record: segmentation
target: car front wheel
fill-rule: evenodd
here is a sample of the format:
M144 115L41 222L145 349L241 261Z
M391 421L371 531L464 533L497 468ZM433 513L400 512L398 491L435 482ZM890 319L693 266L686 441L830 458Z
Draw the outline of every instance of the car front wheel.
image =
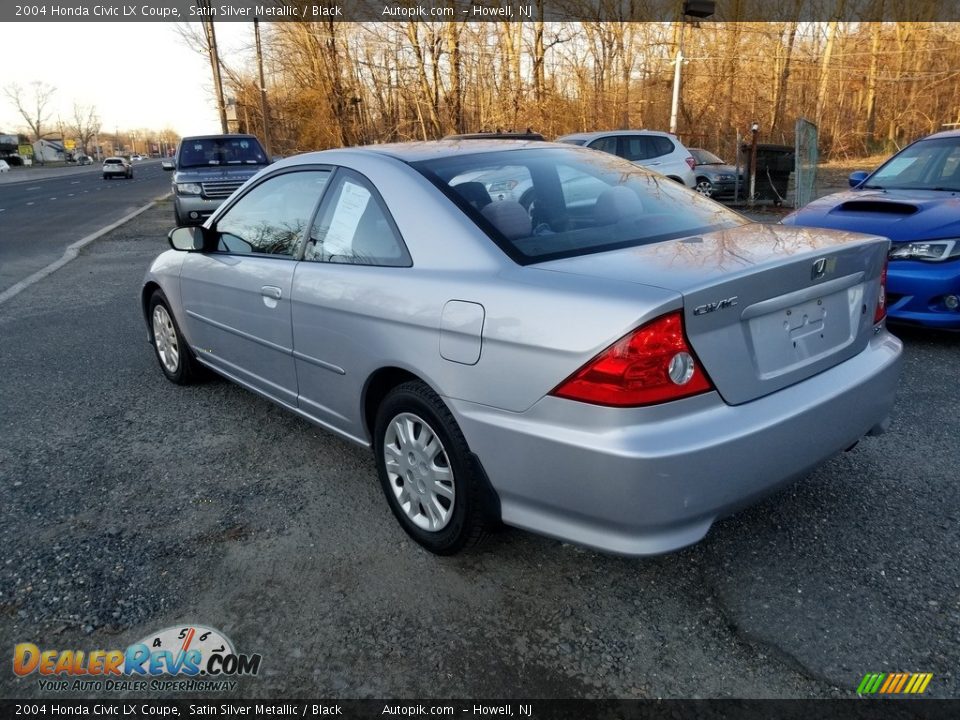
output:
M378 410L375 427L374 448L379 478L391 510L407 534L426 549L438 555L451 555L482 540L490 528L491 522L486 512L480 474L458 425L449 410L432 390L421 381L411 381L398 386L388 394Z
M712 197L714 190L712 183L707 178L697 178L695 190L706 197Z
M184 385L194 383L201 375L201 369L178 327L164 295L160 290L156 290L151 297L149 311L152 344L161 369L167 378L174 383Z

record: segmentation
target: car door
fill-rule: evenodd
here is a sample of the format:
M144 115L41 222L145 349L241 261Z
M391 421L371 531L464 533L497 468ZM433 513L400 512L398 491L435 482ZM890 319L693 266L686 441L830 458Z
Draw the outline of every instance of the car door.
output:
M394 304L401 301L391 289L412 264L407 249L385 204L374 187L365 177L344 168L339 168L306 239L302 262L297 265L292 294L292 308L295 364L299 383L299 409L322 424L353 438L365 439L360 407L362 388L391 334L383 333Z
M224 374L292 407L296 406L297 382L294 364L290 298L293 277L303 236L330 176L330 169L319 168L272 175L249 189L218 217L210 232L210 249L203 253L190 253L185 257L181 273L181 296L188 336L197 356Z

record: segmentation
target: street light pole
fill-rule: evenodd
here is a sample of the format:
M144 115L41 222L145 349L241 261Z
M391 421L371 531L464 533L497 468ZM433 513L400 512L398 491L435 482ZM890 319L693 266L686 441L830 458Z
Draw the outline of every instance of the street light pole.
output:
M675 67L674 72L673 89L669 130L670 132L675 134L677 130L679 103L681 83L681 69L683 61L683 51L686 22L685 17L681 19L680 32L680 38L674 62Z
M683 0L680 24L680 37L674 62L675 63L670 123L669 132L676 134L677 130L681 85L681 71L683 60L683 51L687 17L694 17L700 19L710 17L715 13L715 0Z

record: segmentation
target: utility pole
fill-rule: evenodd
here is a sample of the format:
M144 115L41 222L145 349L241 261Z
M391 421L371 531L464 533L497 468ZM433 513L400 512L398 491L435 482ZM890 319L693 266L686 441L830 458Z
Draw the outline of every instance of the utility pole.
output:
M681 71L683 60L684 41L687 17L693 17L701 19L710 17L715 13L715 0L683 0L682 11L680 23L680 37L674 62L675 66L674 71L673 89L669 132L676 134L677 130L681 83Z
M210 59L218 108L221 124L222 133L226 134L228 129L219 58L213 21L210 0L197 0L197 6L205 11L203 23L208 51Z
M681 83L681 69L683 61L683 50L686 25L686 20L683 18L680 25L680 38L674 61L674 76L669 131L675 134L677 130L680 93Z
M748 202L750 207L754 206L756 199L755 191L756 187L757 153L757 146L759 126L758 122L753 122L751 126L752 140L751 145L750 166L749 195Z
M272 157L271 145L270 145L269 118L262 53L261 40L259 25L259 19L254 16L254 27L256 46L256 52L259 71L260 97L263 131L263 140L267 157Z

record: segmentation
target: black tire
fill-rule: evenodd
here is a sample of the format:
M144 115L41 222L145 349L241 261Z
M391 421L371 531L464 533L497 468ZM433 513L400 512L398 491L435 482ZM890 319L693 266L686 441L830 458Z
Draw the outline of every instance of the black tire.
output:
M106 180L110 179L110 176L108 174L104 174L103 177L104 180Z
M435 393L425 384L419 381L410 381L397 386L385 397L377 412L374 434L374 453L380 482L392 512L408 535L427 550L438 555L453 555L482 541L497 522L489 514L484 481L460 429L449 410ZM452 473L451 485L455 493L448 522L440 530L432 531L420 527L409 517L395 494L394 487L401 488L405 480L398 476L391 481L387 468L385 457L385 447L388 431L394 420L404 414L412 414L421 419L442 443L442 455Z
M174 216L176 227L182 227L186 225L186 221L182 218L175 203L174 208Z
M150 329L151 342L159 365L166 378L175 384L186 385L199 381L203 376L203 367L197 361L179 328L165 296L160 290L156 290L151 297L149 304L148 322ZM161 306L169 319L172 335L175 339L177 350L177 360L175 369L168 367L161 355L157 339L157 325L155 315L157 306Z

